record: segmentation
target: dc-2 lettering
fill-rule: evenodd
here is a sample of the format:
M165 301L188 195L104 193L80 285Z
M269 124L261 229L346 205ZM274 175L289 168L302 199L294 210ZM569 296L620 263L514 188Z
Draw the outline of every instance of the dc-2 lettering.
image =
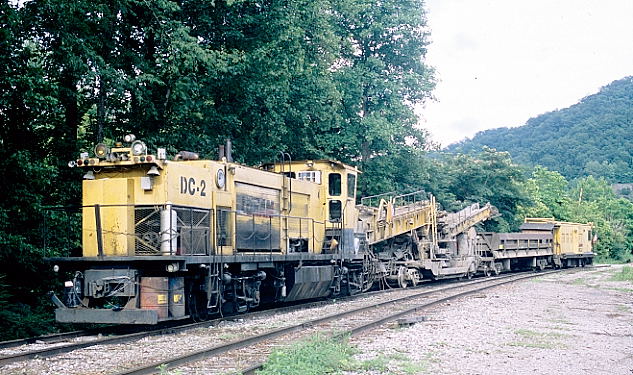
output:
M188 177L180 176L180 193L183 194L196 195L198 194L203 197L206 196L206 192L205 192L207 184L205 180L201 180L198 182L192 177L186 178Z

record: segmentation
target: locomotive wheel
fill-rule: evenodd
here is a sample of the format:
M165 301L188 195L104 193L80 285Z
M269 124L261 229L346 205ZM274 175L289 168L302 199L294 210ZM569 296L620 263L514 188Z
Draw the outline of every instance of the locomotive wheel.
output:
M407 268L401 265L398 269L398 274L397 278L398 284L400 288L407 288L408 284L407 279Z
M409 271L408 269L409 276L410 274L411 283L413 287L417 286L421 278L421 276L418 270L414 269L410 269Z
M485 266L484 270L484 274L486 277L490 277L492 273L491 269L489 268L491 267Z
M500 271L500 266L496 265L495 266L494 264L493 271L495 275L496 276L500 274L501 270Z

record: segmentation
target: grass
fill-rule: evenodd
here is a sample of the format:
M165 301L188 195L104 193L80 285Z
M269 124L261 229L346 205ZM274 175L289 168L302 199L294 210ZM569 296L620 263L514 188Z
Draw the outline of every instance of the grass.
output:
M509 346L513 346L529 348L549 349L562 348L567 347L559 340L570 337L571 335L553 332L539 332L527 329L520 329L515 331L516 335L520 336L519 340L506 344Z
M633 284L633 267L629 266L624 266L620 272L616 272L611 278L611 280L616 281L625 281L632 282Z
M336 340L317 335L303 342L295 343L290 346L276 350L271 354L261 370L256 373L262 375L282 375L299 374L314 375L337 374L346 371L351 371L375 374L402 375L424 374L429 371L429 363L435 363L440 360L434 358L435 352L429 352L420 360L412 360L405 352L397 352L381 354L367 360L355 360L354 355L359 351L344 340Z
M352 357L356 350L347 344L346 340L339 341L317 335L305 341L297 343L285 348L276 350L271 354L261 370L256 373L262 375L283 375L300 374L313 375L328 374L351 368L355 364ZM373 365L378 365L380 361L376 361Z
M408 362L400 365L400 369L404 374L411 375L425 373L428 371L428 365L423 362Z
M574 279L571 283L573 285L585 285L587 284L587 280L584 278L576 278L578 279Z
M623 259L621 259L607 258L598 256L594 260L594 264L625 264L630 262L633 261L633 258L628 257Z
M363 361L356 366L365 371L376 371L381 372L387 372L390 359L383 355L378 355L377 357Z

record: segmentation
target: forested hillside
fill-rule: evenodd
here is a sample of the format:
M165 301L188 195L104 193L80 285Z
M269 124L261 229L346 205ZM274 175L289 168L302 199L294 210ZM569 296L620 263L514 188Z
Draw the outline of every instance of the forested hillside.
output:
M627 77L603 87L598 93L584 98L578 103L568 108L546 113L531 119L523 126L516 128L500 128L481 132L471 139L449 146L449 152L471 152L480 150L484 145L503 151L509 151L515 162L532 166L539 165L558 171L569 179L585 176L603 177L612 183L633 181L633 77Z

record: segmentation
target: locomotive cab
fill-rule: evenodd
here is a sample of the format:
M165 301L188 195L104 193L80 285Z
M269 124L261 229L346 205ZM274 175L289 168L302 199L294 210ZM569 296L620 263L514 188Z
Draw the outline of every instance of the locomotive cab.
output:
M325 224L325 236L322 251L328 253L340 251L344 254L357 254L359 249L359 241L354 239L364 236L355 232L359 212L355 209L356 203L357 177L361 173L357 168L332 160L308 160L302 161L285 162L265 165L264 168L297 180L315 183L319 186L319 194L320 204L323 208L322 215L319 219Z

